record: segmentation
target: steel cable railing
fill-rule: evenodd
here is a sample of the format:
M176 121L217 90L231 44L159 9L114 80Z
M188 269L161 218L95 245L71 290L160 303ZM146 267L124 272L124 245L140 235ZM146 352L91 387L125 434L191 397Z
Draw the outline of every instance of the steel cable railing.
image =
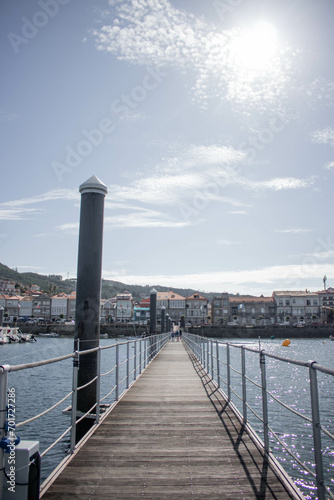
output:
M324 470L322 458L321 437L321 432L334 441L334 435L320 423L319 397L318 393L317 371L334 377L334 370L320 365L315 362L306 362L292 359L265 352L264 350L248 347L242 344L224 343L191 334L184 334L184 340L222 393L229 403L233 404L231 397L233 395L244 404L241 416L244 424L249 426L247 415L247 409L262 423L264 440L262 444L265 453L272 454L269 445L269 435L275 438L287 453L307 472L311 474L316 481L318 500L325 500L327 494L333 500L334 496L324 479ZM266 358L271 358L287 364L300 366L308 369L311 406L311 417L304 415L280 399L267 389L266 364ZM312 425L313 435L315 472L297 457L298 451L293 452L278 435L269 424L267 396L288 411ZM246 375L246 365L245 360L246 352L256 353L260 358L260 372L261 384ZM262 412L262 418L252 407L247 399L246 382L261 390ZM241 349L241 359L242 371L231 365L230 349ZM221 375L222 367L226 368L226 381ZM242 397L235 389L242 387ZM227 393L221 389L222 383ZM222 354L225 347L225 359ZM216 344L215 355L213 345ZM237 383L238 387L234 387Z
M5 444L14 440L5 434L8 427L8 408L7 399L8 373L41 367L73 358L73 376L72 391L52 405L38 414L21 422L16 424L15 428L18 429L30 423L43 417L59 406L72 396L72 407L62 411L71 414L71 425L59 436L40 454L42 458L70 433L71 437L70 453L73 453L76 447L75 438L75 431L78 424L95 410L95 425L100 422L100 405L114 393L114 403L120 398L166 344L169 339L169 332L140 339L136 339L79 351L79 349L70 354L42 361L11 366L7 365L0 366L0 441L3 445L0 449L0 472L4 470L4 458ZM97 375L85 384L79 387L77 385L80 357L93 352L97 352L98 360ZM95 382L97 383L97 399L93 406L84 414L78 414L76 408L76 398L78 391L82 390ZM115 350L114 365L105 372L101 374L101 352L110 349ZM100 380L111 374L115 375L115 383L111 390L101 397L100 392ZM119 349L126 352L125 359L119 362ZM4 476L0 473L0 488L2 488ZM134 354L130 356L130 345L134 345ZM119 375L125 372L125 377ZM130 375L133 379L130 384Z

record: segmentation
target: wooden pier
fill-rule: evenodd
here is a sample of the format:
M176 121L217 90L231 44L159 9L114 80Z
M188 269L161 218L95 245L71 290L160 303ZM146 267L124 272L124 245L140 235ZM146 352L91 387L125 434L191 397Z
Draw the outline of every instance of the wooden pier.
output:
M302 495L275 465L267 461L208 376L183 342L169 342L81 448L75 454L61 473L55 476L51 485L42 491L42 500L97 499L127 500L144 498L153 500L196 499L303 499Z

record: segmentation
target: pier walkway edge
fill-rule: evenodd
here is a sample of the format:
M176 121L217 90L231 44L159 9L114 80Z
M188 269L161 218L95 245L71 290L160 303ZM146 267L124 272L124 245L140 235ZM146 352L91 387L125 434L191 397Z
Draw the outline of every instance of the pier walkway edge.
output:
M69 460L66 467L57 471L42 485L41 496L42 500L71 499L89 500L94 498L119 500L124 499L204 499L304 499L303 495L273 457L265 457L251 429L243 424L195 357L183 342L170 341L149 365L143 373Z

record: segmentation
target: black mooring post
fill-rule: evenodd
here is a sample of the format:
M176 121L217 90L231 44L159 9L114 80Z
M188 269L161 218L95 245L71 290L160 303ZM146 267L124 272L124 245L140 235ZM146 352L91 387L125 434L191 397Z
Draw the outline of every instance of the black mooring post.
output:
M166 331L166 327L165 323L166 319L166 310L165 306L162 306L161 309L161 333L165 333Z
M150 293L150 330L149 328L150 336L150 359L152 359L154 350L154 346L153 344L154 340L153 334L154 336L156 332L157 316L157 291L153 288Z
M106 186L95 176L93 176L80 186L81 200L77 279L75 327L75 349L77 349L77 339L79 339L79 347L80 351L91 349L99 346L100 328L100 306L101 284L104 201L107 190ZM78 387L85 385L97 375L97 351L80 357L78 377ZM77 392L77 409L78 415L86 413L96 402L96 381ZM78 442L94 423L94 418L85 418L77 425L76 442Z

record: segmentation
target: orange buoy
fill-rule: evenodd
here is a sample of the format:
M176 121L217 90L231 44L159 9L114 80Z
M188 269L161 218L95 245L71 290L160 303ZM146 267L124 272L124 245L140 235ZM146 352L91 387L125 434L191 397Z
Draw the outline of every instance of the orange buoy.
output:
M289 339L287 339L283 341L282 346L289 346L291 342Z

